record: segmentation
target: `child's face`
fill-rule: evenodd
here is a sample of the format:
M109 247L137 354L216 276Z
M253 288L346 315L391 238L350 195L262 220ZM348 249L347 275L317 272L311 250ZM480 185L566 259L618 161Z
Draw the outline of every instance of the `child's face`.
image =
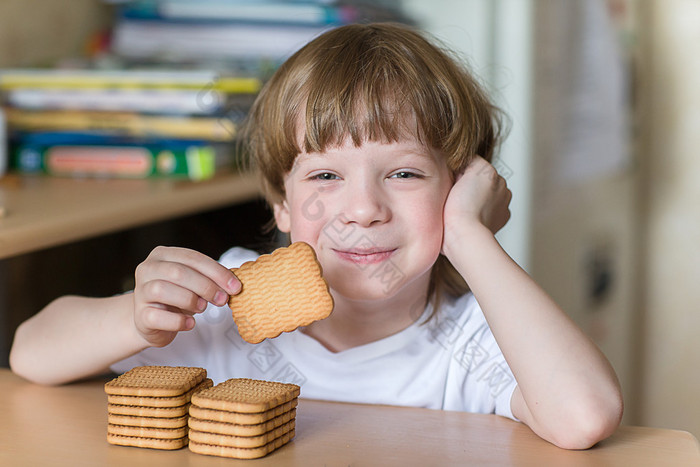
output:
M390 298L400 291L426 294L431 269L441 250L443 235L443 207L452 184L451 176L443 157L427 149L415 139L405 139L396 143L365 142L359 148L348 142L322 153L300 153L285 180L286 199L275 207L275 217L280 230L290 233L291 241L305 241L314 248L330 286L334 292L352 300L374 300Z

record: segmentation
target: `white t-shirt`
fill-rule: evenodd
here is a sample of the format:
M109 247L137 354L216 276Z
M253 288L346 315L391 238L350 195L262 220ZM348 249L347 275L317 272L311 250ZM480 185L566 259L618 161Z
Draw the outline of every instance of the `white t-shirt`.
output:
M179 365L204 367L215 384L230 378L241 377L294 383L301 386L301 396L307 398L351 402L412 406L483 413L493 413L513 418L510 402L516 381L499 348L473 295L469 293L458 299L444 304L437 317L422 325L430 312L430 306L421 318L404 330L381 340L335 353L328 350L313 338L297 330L257 344L248 344L239 336L229 308L210 305L203 313L196 316L196 326L192 331L180 332L170 345L161 348L150 348L111 366L112 371L121 373L139 365ZM229 269L259 256L255 252L234 247L222 256L221 263Z

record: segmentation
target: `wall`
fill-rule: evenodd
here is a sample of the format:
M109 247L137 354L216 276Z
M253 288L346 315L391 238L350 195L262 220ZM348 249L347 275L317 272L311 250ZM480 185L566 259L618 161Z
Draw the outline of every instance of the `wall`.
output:
M635 339L633 327L638 315L635 306L636 273L638 266L636 224L638 219L635 196L638 174L631 162L632 154L626 130L627 104L620 106L629 87L629 75L621 65L623 52L616 48L617 38L610 28L610 20L604 2L571 3L566 0L538 0L536 4L534 97L533 102L534 138L532 261L531 275L597 344L610 360L621 382L626 404L624 423L635 424L639 419L635 401L638 386L632 349Z
M643 287L639 289L645 306L643 340L642 423L655 426L685 429L700 437L700 288L700 186L697 179L700 174L700 56L700 2L689 0L652 0L646 5L643 30L648 32L644 57L642 146L645 150L645 215L648 225L645 241L646 258Z

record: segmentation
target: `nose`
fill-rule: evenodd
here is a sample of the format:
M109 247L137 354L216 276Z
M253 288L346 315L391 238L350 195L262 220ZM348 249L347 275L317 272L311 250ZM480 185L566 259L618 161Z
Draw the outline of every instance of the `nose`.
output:
M391 217L391 211L386 194L382 188L380 182L376 182L364 180L357 183L348 185L344 194L345 200L345 207L343 214L346 222L353 223L363 227L368 227L374 224L380 224L388 221Z

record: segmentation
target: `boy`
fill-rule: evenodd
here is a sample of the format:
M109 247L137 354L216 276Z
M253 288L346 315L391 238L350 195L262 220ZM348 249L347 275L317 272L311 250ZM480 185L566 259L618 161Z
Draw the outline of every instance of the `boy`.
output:
M61 297L18 328L10 357L13 370L29 379L52 385L107 371L122 371L139 364L180 364L206 367L215 381L235 376L298 381L306 397L372 403L389 403L499 414L523 421L542 437L563 448L587 448L611 434L620 422L622 407L619 383L608 361L557 305L503 251L493 235L508 221L510 192L489 162L500 136L497 112L472 76L416 32L395 24L342 26L315 39L283 64L261 93L252 110L245 137L251 158L259 171L279 229L295 241L305 241L315 249L336 304L329 318L254 346L241 340L226 308L228 296L239 292L240 285L229 269L255 257L254 252L233 248L217 262L191 250L157 247L137 269L134 293L104 299Z

